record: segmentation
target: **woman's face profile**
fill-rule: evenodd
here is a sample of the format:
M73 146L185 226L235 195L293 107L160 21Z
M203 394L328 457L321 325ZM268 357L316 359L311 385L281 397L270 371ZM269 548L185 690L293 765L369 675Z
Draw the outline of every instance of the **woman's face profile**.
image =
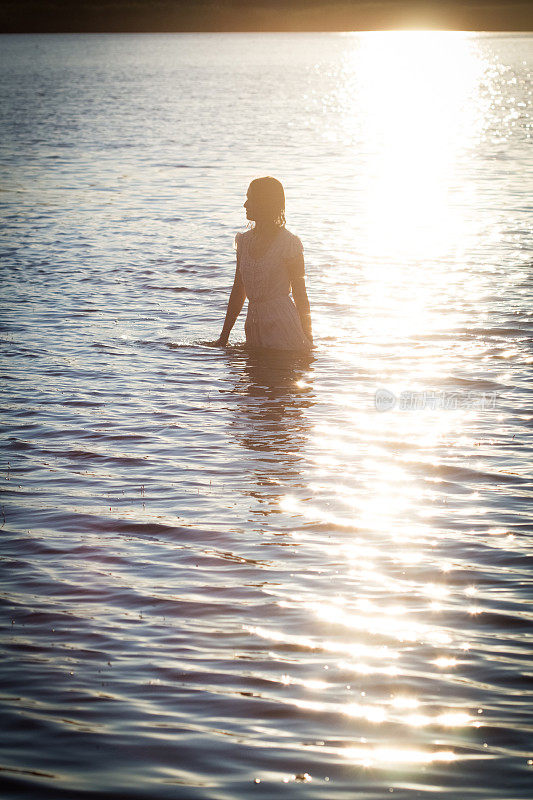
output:
M251 185L248 189L245 202L244 203L244 207L246 211L246 218L252 221L256 220L255 205L253 198L253 193Z
M246 199L243 205L246 211L246 216L247 220L259 222L266 222L271 220L273 216L273 211L267 199L259 193L255 187L251 186L248 189Z
M279 217L284 205L283 190L280 183L281 193L281 198L276 195L280 193L273 191L272 186L268 183L264 183L269 179L258 179L249 185L244 205L247 220L254 221L262 224L273 223Z

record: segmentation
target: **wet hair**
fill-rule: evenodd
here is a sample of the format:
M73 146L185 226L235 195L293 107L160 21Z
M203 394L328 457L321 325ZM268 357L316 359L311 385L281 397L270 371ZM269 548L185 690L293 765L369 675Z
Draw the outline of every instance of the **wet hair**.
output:
M260 204L267 213L272 216L273 221L280 227L284 227L286 222L285 217L285 195L283 186L279 180L269 176L253 179L249 187L249 191L252 191L259 199Z

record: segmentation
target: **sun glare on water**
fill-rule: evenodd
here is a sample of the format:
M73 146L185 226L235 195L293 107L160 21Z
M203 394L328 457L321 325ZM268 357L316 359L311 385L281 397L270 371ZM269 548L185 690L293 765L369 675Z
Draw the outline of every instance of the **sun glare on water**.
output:
M339 576L351 589L342 596L281 600L281 607L303 609L324 625L323 649L342 656L338 666L356 679L397 680L397 694L364 698L365 691L342 706L345 716L384 731L403 728L402 737L345 749L343 757L363 766L404 768L459 759L454 750L419 745L423 730L476 729L483 723L466 708L402 693L405 653L420 649L427 653L427 674L438 680L459 670L469 646L462 632L447 624L446 611L456 603L463 604L473 589L452 590L444 579L451 566L430 555L436 538L432 523L439 478L432 479L436 456L447 443L472 448L467 410L443 410L431 406L409 413L379 414L363 397L366 375L374 375L398 395L404 389L430 389L452 370L454 362L431 343L432 338L464 324L463 309L480 291L475 281L464 281L464 259L478 231L463 211L477 201L463 170L485 129L491 95L482 89L489 70L478 40L466 33L418 32L379 32L343 37L354 44L346 49L336 98L339 126L330 136L342 148L352 180L353 215L348 207L344 257L335 267L335 283L341 285L337 302L346 305L345 330L329 338L330 359L354 376L330 392L321 390L335 412L313 428L312 457L315 468L308 498L284 497L281 508L311 525L317 521L338 531L344 545L332 555L330 544L295 532L298 542L340 560ZM326 689L324 700L304 700L305 707L323 711L334 710ZM413 474L412 461L423 465L420 480ZM317 641L298 639L299 645L315 649ZM262 637L275 639L278 633L262 631Z
M461 248L462 218L450 203L451 195L462 191L460 176L456 172L458 155L475 142L483 117L477 90L485 66L473 41L467 34L440 32L377 32L364 37L346 60L346 73L353 78L346 87L352 94L352 108L347 104L345 122L348 134L351 126L368 145L365 229L368 233L368 254L379 253L411 257L423 257Z
M351 207L343 208L347 221L343 251L354 254L340 265L346 283L338 297L348 306L357 307L361 300L359 270L364 283L366 308L373 310L361 320L368 334L400 335L457 324L458 315L451 307L445 318L430 314L431 299L439 293L453 298L463 280L463 261L478 236L480 221L472 220L467 211L476 205L474 182L465 179L464 168L484 131L491 102L490 70L478 40L463 32L398 31L347 35L352 46L346 47L335 97L329 100L337 109L338 127L327 132L342 152L346 163L346 196L351 198ZM474 281L468 288L473 294L479 289Z

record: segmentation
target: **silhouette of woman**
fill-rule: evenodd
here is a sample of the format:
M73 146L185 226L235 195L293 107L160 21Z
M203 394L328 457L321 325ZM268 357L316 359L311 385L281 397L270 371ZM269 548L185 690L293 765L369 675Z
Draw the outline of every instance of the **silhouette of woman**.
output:
M248 220L254 221L254 227L235 236L237 259L235 277L229 300L222 332L216 344L222 346L226 345L232 328L244 304L244 300L248 297L248 309L245 324L246 342L253 347L300 351L309 351L313 343L309 303L305 283L305 270L302 244L299 238L285 228L285 196L282 184L272 176L254 179L249 186L244 206Z

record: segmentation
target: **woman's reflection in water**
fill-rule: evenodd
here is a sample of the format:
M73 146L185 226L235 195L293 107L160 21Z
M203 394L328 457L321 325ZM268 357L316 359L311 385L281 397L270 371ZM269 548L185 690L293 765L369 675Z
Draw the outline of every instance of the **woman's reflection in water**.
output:
M279 351L257 351L241 345L226 349L226 356L233 387L229 395L235 402L235 412L232 417L231 430L244 450L245 460L243 464L243 472L252 479L245 491L257 500L257 506L251 508L253 513L264 515L279 511L280 487L287 488L304 485L305 448L310 427L309 411L314 403L312 356Z

